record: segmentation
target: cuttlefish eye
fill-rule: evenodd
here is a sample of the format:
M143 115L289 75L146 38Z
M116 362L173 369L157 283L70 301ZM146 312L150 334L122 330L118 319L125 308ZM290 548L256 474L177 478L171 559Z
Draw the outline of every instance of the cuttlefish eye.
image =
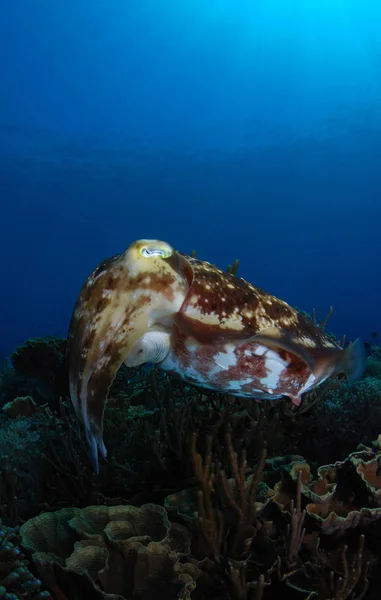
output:
M141 255L148 258L155 257L169 258L172 254L172 249L169 245L156 243L152 243L142 247L140 251Z

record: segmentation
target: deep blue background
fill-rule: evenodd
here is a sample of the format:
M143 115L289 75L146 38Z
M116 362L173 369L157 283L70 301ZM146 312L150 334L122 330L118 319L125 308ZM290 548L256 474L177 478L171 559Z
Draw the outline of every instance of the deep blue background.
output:
M72 307L84 279L101 259L124 250L130 242L140 237L165 239L184 253L196 248L198 256L224 267L236 257L241 259L240 275L306 311L315 306L322 317L332 303L336 313L330 325L337 334L370 339L370 331L381 329L381 4L373 0L93 0L15 0L0 3L0 325L0 356L4 356L25 338L46 334L65 335Z

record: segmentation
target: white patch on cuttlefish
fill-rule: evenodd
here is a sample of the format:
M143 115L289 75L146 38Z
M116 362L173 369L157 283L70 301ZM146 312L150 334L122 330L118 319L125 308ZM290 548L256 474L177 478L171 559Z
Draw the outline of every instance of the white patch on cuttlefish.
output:
M186 340L185 345L187 351L193 354L197 352L200 348L200 344L193 338L189 339L191 340Z
M183 290L174 288L174 297L170 300L165 294L161 296L160 308L157 306L150 310L147 324L149 329L158 325L168 329L172 327L174 315L178 313L184 301L185 296Z
M103 368L107 366L107 365L110 361L110 356L106 354L107 355L104 355L100 356L95 366L94 367L94 372L101 372Z
M242 331L244 328L244 324L238 308L234 309L229 315L229 317L226 321L222 319L220 313L213 311L206 313L197 306L198 296L192 296L186 309L186 316L192 320L204 323L206 325L217 325L221 330L228 329L238 331ZM195 303L193 301L195 297Z
M253 378L249 376L249 378L238 380L230 380L226 387L226 390L230 392L237 392L241 391L242 387L246 385L248 385L253 382Z
M305 336L301 337L300 337L298 341L303 343L304 346L311 348L316 348L316 342L313 340L307 337L303 337Z
M216 353L213 359L214 365L210 371L209 376L213 377L218 374L221 370L224 371L228 370L229 368L237 366L237 357L235 353L235 347L229 344L225 344L225 351L221 351Z
M277 353L273 351L268 349L265 355L265 367L267 372L266 376L260 379L260 382L268 391L270 394L272 389L276 389L278 385L280 377L283 372L287 367L289 363L280 358L280 357Z
M197 368L190 365L184 366L172 352L170 351L162 362L158 365L160 369L171 372L175 373L182 379L191 383L199 385L210 389L214 389L212 385L208 384L208 379L202 376Z
M226 352L218 352L215 356L215 362L221 369L226 370L237 365L237 357L234 351L234 346L226 346Z
M304 393L308 391L313 388L316 381L316 378L313 373L311 373L307 380L301 389L300 388L299 394L300 396Z
M256 349L255 347L254 354L258 356L262 356L264 354L268 351L268 348L264 346L258 345Z

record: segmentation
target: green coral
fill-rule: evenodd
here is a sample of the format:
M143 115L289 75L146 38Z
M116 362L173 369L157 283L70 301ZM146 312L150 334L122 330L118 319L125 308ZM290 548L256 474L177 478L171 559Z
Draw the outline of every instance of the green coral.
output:
M371 348L371 353L367 360L366 369L366 376L376 377L381 380L381 346L375 346Z
M18 528L9 528L0 522L0 598L7 600L51 600L51 596L49 592L41 590L41 582L29 571L28 562L20 549L20 537Z
M360 443L369 444L378 434L381 429L381 379L374 377L367 377L353 384L343 381L340 386L327 392L323 400L315 408L311 417L315 420L317 430L320 434L320 446L323 453L322 437L329 438L334 445L340 452L337 458L341 458L347 454Z
M20 518L28 516L38 509L39 500L47 472L51 468L45 459L43 454L54 440L54 433L51 429L50 420L46 413L37 413L30 417L21 416L14 418L10 418L3 414L0 417L0 507L2 519L8 523L14 523Z
M51 406L56 408L60 397L65 396L67 392L67 376L65 366L65 356L66 340L50 336L28 340L13 353L0 376L0 404L2 405L13 400L16 396L25 396L30 395L37 404L43 404L48 401Z

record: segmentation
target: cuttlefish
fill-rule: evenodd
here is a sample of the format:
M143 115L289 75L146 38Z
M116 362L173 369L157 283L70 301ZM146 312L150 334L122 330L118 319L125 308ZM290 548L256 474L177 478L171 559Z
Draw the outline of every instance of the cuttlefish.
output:
M341 348L319 327L285 302L242 279L211 264L178 252L165 242L156 240L139 240L131 244L125 252L102 262L89 276L80 293L73 312L67 344L70 396L78 417L83 422L94 468L98 472L98 451L106 458L106 450L102 435L104 409L109 389L119 368L124 362L129 368L150 363L190 383L226 394L260 400L275 400L286 396L299 406L302 395L333 376L344 372L352 382L362 377L365 366L364 344L358 339L345 349Z

